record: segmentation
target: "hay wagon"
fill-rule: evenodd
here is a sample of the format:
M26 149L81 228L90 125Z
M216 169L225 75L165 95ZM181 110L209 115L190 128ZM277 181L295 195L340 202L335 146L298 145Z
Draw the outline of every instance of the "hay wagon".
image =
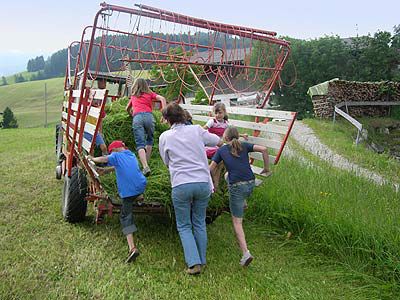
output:
M68 60L64 85L64 97L60 124L56 129L56 153L57 157L56 178L64 180L61 205L64 219L69 222L79 222L84 220L88 202L94 203L97 224L106 216L118 211L120 207L115 200L115 195L108 195L102 184L102 178L87 158L94 153L96 137L100 132L106 104L128 95L135 77L147 77L150 84L169 94L169 101L176 101L191 113L195 121L204 122L210 117L213 103L226 99L228 95L234 95L238 98L261 94L255 107L228 106L227 110L230 115L230 123L250 133L249 142L269 147L271 164L278 163L296 117L296 113L265 108L290 52L289 43L276 37L276 32L214 22L183 15L143 5L129 8L102 3L100 9L95 16L93 25L84 28L80 41L72 43L68 48ZM166 213L167 208L149 198L134 207L135 213L158 214ZM184 100L201 93L209 105L190 105ZM255 153L251 156L253 172L259 175L261 170L256 163L262 158ZM108 82L111 87L95 86L96 81ZM160 104L155 104L155 109L161 109Z

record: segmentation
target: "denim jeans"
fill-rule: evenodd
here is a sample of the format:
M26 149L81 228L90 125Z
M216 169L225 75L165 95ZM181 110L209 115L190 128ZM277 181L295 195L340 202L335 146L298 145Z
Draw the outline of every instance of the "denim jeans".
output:
M188 183L177 186L172 189L172 197L176 218L177 229L179 233L184 252L185 260L188 266L191 267L198 264L206 264L207 235L205 217L206 219L206 210L211 193L209 183Z
M122 231L124 235L127 235L133 233L137 231L137 227L134 223L133 212L133 203L135 200L137 196L132 196L134 197L130 197L122 198L122 205L120 215L120 222L122 227Z
M137 150L144 149L146 145L153 145L154 141L153 142L153 138L155 127L155 121L153 116L151 112L141 112L143 113L138 113L134 115L132 123L133 132L135 140Z
M244 203L245 199L249 197L251 194L254 188L255 184L255 180L249 180L251 181L246 181L238 182L228 186L229 194L229 203L230 207L231 215L238 218L243 218L244 210Z

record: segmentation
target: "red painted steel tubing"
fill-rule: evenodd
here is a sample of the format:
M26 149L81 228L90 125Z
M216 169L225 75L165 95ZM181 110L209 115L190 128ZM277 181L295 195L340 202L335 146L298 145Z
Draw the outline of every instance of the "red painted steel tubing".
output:
M274 36L278 34L275 32L258 29L251 28L243 26L233 25L215 22L193 17L190 17L176 13L152 7L145 5L139 4L135 4L135 6L139 7L139 8L159 13L160 14L165 14L175 16L177 16L181 18L188 18L197 22L205 24L209 24L213 26L220 27L229 27L235 30L241 31L245 31L253 33L259 33Z

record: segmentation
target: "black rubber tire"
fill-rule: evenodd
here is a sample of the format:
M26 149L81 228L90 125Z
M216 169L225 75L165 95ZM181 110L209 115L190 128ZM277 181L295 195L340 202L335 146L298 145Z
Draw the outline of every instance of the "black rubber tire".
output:
M77 167L73 167L72 170L71 177L65 176L61 202L61 207L62 213L64 220L70 223L75 223L84 221L85 219L87 208L87 202L85 199L87 192L87 179L84 171Z

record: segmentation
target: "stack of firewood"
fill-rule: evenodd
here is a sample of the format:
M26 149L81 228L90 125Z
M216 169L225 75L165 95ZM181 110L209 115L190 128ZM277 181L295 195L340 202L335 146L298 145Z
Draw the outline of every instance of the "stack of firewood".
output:
M400 101L400 83L396 82L353 82L340 80L329 82L328 92L327 95L319 96L313 96L312 101L313 103L315 116L322 118L328 118L333 116L334 108L335 105L343 102L374 101L387 101L394 102ZM388 114L389 108L388 106L349 106L348 108L349 114L355 117L366 116L384 116ZM346 107L342 107L340 108L346 111Z

